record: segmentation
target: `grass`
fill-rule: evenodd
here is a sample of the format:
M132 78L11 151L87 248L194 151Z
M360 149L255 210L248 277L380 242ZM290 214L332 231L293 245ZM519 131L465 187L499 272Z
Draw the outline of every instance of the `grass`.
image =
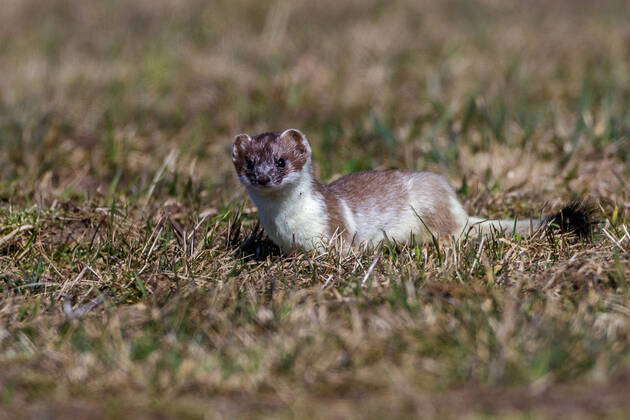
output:
M19 1L9 1L0 12L0 255L0 416L92 417L370 417L623 417L629 410L630 375L629 190L630 95L627 8L622 1L548 3L369 1L332 2L176 1ZM390 168L429 169L448 176L470 213L484 217L525 217L556 209L573 198L584 197L595 203L599 225L590 242L565 236L468 238L457 244L442 242L389 246L367 255L279 255L256 227L256 212L233 173L228 151L233 134L298 127L310 137L320 178L330 180L349 171Z

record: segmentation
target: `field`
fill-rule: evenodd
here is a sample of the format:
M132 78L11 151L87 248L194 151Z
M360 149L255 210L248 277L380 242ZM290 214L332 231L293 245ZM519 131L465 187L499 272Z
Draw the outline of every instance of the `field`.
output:
M169 0L4 0L0 9L0 418L335 418L626 417L630 411L630 12L626 1L372 0L331 1ZM588 241L565 235L470 237L458 243L442 241L407 246L391 244L363 255L314 254L278 255L256 226L257 213L234 174L229 152L233 135L297 127L311 138L318 175L326 181L355 170L397 168L431 170L447 176L470 213L483 217L530 217L553 211L574 198L590 201L597 226Z

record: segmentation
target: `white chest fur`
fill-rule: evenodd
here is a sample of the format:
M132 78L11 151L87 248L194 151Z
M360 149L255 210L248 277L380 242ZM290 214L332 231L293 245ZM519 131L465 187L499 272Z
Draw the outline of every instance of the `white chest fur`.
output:
M306 249L317 248L326 238L328 231L328 219L324 198L314 190L310 181L307 179L289 189L275 194L261 194L253 190L249 190L250 196L257 206L261 222L266 232L273 241L284 249L289 249L296 246Z

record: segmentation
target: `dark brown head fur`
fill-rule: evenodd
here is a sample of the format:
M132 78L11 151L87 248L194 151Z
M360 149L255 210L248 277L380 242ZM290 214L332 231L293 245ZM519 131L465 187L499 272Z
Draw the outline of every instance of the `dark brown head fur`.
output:
M253 187L262 191L267 190L272 191L296 181L304 167L311 159L311 150L307 138L298 130L290 129L280 133L269 132L252 137L246 134L240 134L235 138L232 150L232 158L238 176L242 183L248 187Z

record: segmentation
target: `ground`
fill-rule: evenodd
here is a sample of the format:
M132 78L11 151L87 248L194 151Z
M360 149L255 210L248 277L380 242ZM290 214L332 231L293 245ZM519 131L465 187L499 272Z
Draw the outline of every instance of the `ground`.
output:
M270 417L293 418L470 417L623 418L630 411L630 260L629 255L630 13L624 1L432 1L396 0L305 1L97 0L4 0L0 14L0 417L93 418L171 418ZM585 240L563 235L469 237L458 243L395 244L358 256L299 254L278 256L256 226L256 211L235 176L228 152L234 134L300 128L312 140L317 174L326 181L357 169L428 169L447 176L470 213L483 217L527 217L553 211L572 199L586 199L594 206L595 233Z

